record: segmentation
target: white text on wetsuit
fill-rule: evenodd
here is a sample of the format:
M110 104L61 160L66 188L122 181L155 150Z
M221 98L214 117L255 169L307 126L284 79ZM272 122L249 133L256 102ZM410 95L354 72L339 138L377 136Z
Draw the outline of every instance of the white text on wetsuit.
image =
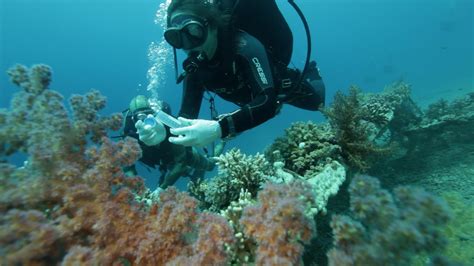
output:
M259 76L263 84L267 85L268 83L268 81L266 77L259 61L257 57L253 57L255 58L252 58L252 61L255 65Z

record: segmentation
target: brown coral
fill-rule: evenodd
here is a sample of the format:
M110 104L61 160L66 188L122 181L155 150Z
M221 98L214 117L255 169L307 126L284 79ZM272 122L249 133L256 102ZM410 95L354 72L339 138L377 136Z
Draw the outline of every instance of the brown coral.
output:
M1 155L6 156L13 152L20 151L28 154L27 163L21 167L5 164L0 164L0 244L0 264L50 265L62 263L66 265L107 265L121 263L153 265L162 265L182 256L202 256L203 263L223 263L227 261L226 245L232 245L233 235L231 227L221 218L215 215L198 213L196 199L170 188L160 195L160 203L145 208L135 200L135 194L140 194L145 189L141 178L127 178L121 168L135 162L142 155L137 140L129 138L115 142L105 137L107 128L117 128L118 117L110 119L100 117L97 113L105 104L105 98L95 91L85 96L74 96L71 104L75 114L72 121L62 102L62 95L47 88L50 77L45 66L39 66L29 70L24 67L18 67L10 71L14 83L24 89L13 97L11 109L6 111L0 120L7 120L8 128L0 128L2 145L10 150ZM89 145L91 139L101 146ZM20 134L14 135L16 129Z
M351 211L357 220L345 215L334 215L331 224L334 235L334 248L328 253L329 259L329 265L409 265L416 253L425 252L432 255L445 245L444 238L440 233L439 227L447 223L451 216L450 212L446 203L422 190L409 187L400 187L395 190L394 196L380 187L379 181L375 178L364 176L358 176L352 180L349 190L351 197Z
M390 149L379 147L369 140L370 132L367 123L364 123L364 119L367 115L361 107L360 92L358 88L353 86L349 89L349 94L345 95L341 92L337 92L334 99L333 104L329 107L323 110L324 115L328 118L329 122L336 133L337 143L342 147L342 156L350 166L357 170L364 171L369 169L374 160L378 156L387 154Z
M274 143L269 147L265 153L266 157L272 162L283 161L285 168L298 174L298 175L308 177L321 172L325 165L333 160L340 160L341 148L336 142L336 136L328 124L316 124L310 121L307 122L298 122L294 123L286 130L284 136L276 139Z

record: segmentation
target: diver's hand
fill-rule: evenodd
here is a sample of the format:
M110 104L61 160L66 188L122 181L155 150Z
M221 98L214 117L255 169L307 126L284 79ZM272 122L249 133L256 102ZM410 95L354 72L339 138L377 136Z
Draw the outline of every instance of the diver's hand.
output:
M171 129L171 133L178 137L170 137L169 141L175 144L178 144L186 146L194 146L201 147L207 145L220 138L222 134L220 126L218 122L213 120L191 119L186 119L179 116L178 120L182 123L183 127Z
M146 124L141 120L137 121L135 124L139 138L145 145L150 146L158 145L160 143L165 139L166 135L166 131L164 126L159 120L158 122L155 118L156 123L153 125ZM146 118L153 118L153 115L149 114Z

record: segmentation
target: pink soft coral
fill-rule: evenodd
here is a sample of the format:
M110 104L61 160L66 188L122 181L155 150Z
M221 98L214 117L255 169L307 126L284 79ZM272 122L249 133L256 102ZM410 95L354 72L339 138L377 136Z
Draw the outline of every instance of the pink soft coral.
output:
M74 114L70 115L62 103L62 95L48 88L51 76L49 67L40 64L30 70L20 65L10 71L13 82L21 87L22 91L15 96L11 109L1 113L0 123L8 122L8 127L0 127L0 156L7 156L18 151L27 153L28 163L23 168L0 163L0 235L0 265L49 265L61 263L65 265L108 265L128 262L137 265L162 265L176 261L185 256L192 256L205 264L227 264L226 246L233 242L233 233L226 221L215 215L198 213L196 200L185 193L172 189L162 192L159 202L147 208L135 200L135 196L144 190L142 179L126 177L121 168L135 162L142 155L137 140L129 138L115 142L105 137L107 129L117 129L118 116L103 119L97 112L105 106L105 98L95 91L85 96L74 96L71 101ZM16 136L13 132L22 133Z
M258 245L255 262L259 265L298 265L301 261L302 254L304 250L303 243L309 243L315 232L315 225L312 217L305 216L305 208L313 198L309 188L302 181L297 181L290 184L266 184L263 190L258 193L259 204L252 206L245 207L240 223L244 226L244 233L254 239Z

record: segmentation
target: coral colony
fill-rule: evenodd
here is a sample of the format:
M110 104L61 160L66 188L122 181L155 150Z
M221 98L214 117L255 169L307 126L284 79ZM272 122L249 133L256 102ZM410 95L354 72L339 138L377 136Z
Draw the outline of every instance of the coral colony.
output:
M0 111L0 265L297 265L317 263L315 253L326 253L328 265L409 265L417 254L432 262L445 260L431 256L445 247L445 239L439 229L450 220L451 214L443 201L420 189L403 186L393 189L393 193L383 189L377 178L354 173L368 173L381 160L386 162L412 155L410 147L421 144L418 139L444 126L450 126L459 115L472 126L474 107L472 95L452 103L440 101L423 113L410 98L409 86L403 83L394 84L379 94L362 94L358 88L351 88L348 95L338 93L332 105L324 110L329 123L296 122L262 154L246 155L235 148L217 158L218 176L189 184L189 193L179 191L172 187L158 193L145 187L141 177L126 177L121 168L133 164L142 154L136 139L127 138L113 142L106 134L111 130L118 130L121 125L121 115L101 116L98 112L105 107L105 97L95 90L83 96L75 95L70 98L68 108L64 105L62 96L50 88L52 71L47 65L35 65L30 68L18 65L8 71L12 83L20 88L11 101L10 107ZM326 250L318 250L311 243L316 237L317 219L331 215L332 241ZM345 213L333 213L330 199L346 200L347 206ZM14 153L27 156L24 165L16 166L8 163Z

